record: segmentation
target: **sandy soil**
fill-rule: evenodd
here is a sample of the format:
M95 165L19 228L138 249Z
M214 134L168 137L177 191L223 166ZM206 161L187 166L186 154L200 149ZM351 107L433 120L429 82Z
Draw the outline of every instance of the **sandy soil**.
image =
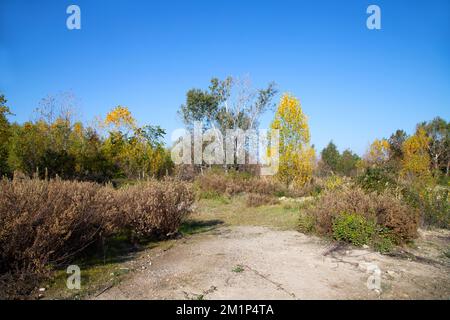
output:
M450 232L442 232L422 231L416 249L400 252L398 257L387 256L368 250L339 245L293 231L280 231L263 227L245 226L236 227L220 227L212 231L177 240L171 248L148 250L135 259L124 263L123 268L129 268L131 272L127 276L119 285L105 288L91 298L98 299L393 299L450 299L450 259L444 256L441 248L448 248L450 241ZM377 267L379 271L380 290L377 289ZM368 287L368 281L374 285Z

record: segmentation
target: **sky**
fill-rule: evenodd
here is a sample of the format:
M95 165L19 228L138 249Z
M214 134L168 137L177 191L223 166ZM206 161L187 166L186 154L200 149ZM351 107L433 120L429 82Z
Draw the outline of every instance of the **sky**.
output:
M288 92L298 97L309 119L312 142L319 151L332 139L342 152L346 147L362 155L373 139L388 137L398 128L413 133L416 124L439 116L450 121L450 0L389 1L371 0L310 1L260 0L164 1L46 0L35 1L13 0L0 0L0 92L5 95L14 114L10 119L20 123L32 119L32 113L43 97L69 91L76 97L81 119L87 123L96 116L103 116L116 105L126 105L141 124L161 125L168 133L168 144L172 132L183 125L177 114L188 90L194 88L207 88L212 77L250 77L254 86L259 89L274 81L280 93ZM67 6L77 4L81 10L81 30L69 30L66 26ZM381 10L381 30L369 30L366 26L367 6L377 4ZM261 126L266 129L274 115L269 112L262 117Z

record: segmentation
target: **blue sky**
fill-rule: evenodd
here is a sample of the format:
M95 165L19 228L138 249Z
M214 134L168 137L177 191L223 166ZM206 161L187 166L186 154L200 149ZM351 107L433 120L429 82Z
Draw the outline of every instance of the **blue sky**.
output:
M11 120L21 122L29 120L40 99L50 94L70 91L78 97L82 118L87 121L119 104L128 106L141 124L159 124L169 132L183 125L175 113L185 99L186 91L194 87L206 88L211 77L250 76L255 86L262 87L273 80L281 92L289 92L299 97L310 120L312 141L320 151L332 138L341 150L349 148L361 154L373 139L387 137L399 127L411 133L417 123L438 116L450 121L450 1L413 1L345 0L335 1L233 0L201 1L197 0L167 1L42 0L38 1L0 0L0 91L5 94L15 115ZM82 30L69 31L66 27L66 7L75 3L81 7ZM366 25L366 10L369 4L379 4L382 14L382 30L367 30ZM269 124L273 114L263 116L262 127Z

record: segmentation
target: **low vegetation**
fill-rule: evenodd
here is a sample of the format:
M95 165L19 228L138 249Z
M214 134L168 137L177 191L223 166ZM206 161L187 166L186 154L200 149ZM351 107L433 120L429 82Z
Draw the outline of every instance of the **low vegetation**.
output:
M325 192L319 198L314 206L303 213L302 221L302 228L309 232L313 231L321 235L333 237L338 240L342 240L350 242L356 245L369 244L370 240L375 236L379 237L382 234L386 234L386 230L388 230L393 241L398 244L404 243L416 237L419 223L419 215L417 210L404 203L401 199L390 193L385 193L379 194L375 192L368 193L356 186L345 186L339 189Z
M308 120L298 99L290 94L282 94L269 130L280 130L279 146L269 146L262 153L271 158L275 147L279 147L279 170L273 177L259 177L260 166L237 164L237 149L234 160L226 165L202 162L194 164L175 165L163 142L165 131L157 125L139 125L126 106L116 106L94 125L88 126L74 119L73 112L65 107L73 105L69 97L50 97L42 100L35 120L22 123L12 123L8 120L14 116L4 96L0 95L0 249L0 296L11 298L23 298L56 269L93 253L98 255L112 239L137 244L143 241L167 239L181 231L186 235L210 229L217 225L257 225L300 230L358 246L369 245L382 252L387 252L397 245L403 245L414 240L419 227L450 228L449 176L450 172L450 123L438 117L428 122L419 123L413 135L399 129L388 138L376 139L362 158L348 149L341 153L332 141L323 149L318 160L311 142ZM190 89L179 112L188 130L192 130L194 121L202 122L206 131L211 128L257 130L261 115L276 106L271 102L277 91L272 83L259 90L250 90L231 77L224 80L212 79L208 90ZM244 144L244 156L249 157L252 149ZM198 209L188 218L195 201Z
M151 181L116 190L110 186L103 186L95 183L54 180L43 180L23 178L10 180L3 179L0 184L0 292L7 297L19 297L25 295L36 286L39 281L48 276L52 269L65 265L89 251L94 246L99 246L103 240L118 234L128 234L134 241L151 238L159 239L168 237L177 231L183 220L189 212L194 200L194 195L189 186L182 182L168 180L160 182Z

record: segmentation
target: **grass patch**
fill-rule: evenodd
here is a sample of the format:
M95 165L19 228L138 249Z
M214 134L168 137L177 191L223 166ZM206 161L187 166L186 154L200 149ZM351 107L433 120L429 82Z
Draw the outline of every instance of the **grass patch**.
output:
M236 273L241 273L245 270L243 266L242 265L238 265L236 266L231 270Z
M210 231L223 224L224 222L220 220L216 219L208 220L197 220L189 219L182 224L179 230L183 235L190 235L197 234Z
M450 248L449 248L444 252L444 256L450 259Z
M272 227L284 230L295 230L298 225L299 205L284 206L283 204L267 205L256 207L246 207L246 198L243 194L231 198L227 204L218 199L201 199L197 204L197 210L189 218L194 221L203 221L220 220L226 225L230 226L241 225L248 225Z

